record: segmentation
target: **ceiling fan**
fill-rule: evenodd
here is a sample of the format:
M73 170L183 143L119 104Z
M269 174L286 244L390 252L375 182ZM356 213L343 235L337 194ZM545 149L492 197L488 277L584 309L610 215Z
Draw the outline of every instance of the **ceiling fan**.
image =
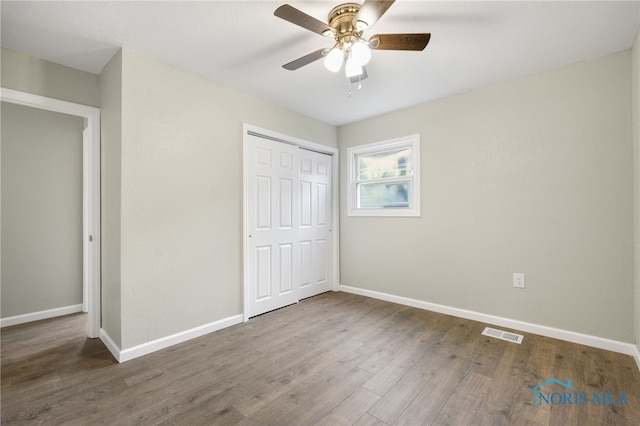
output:
M365 0L362 5L355 3L345 3L337 6L330 11L327 24L287 4L280 6L275 10L274 15L315 33L335 39L335 45L331 48L322 48L288 63L282 66L288 70L295 70L323 58L325 67L333 72L338 72L344 63L346 76L353 82L358 82L368 77L364 65L371 59L371 50L390 50L423 51L430 39L430 33L395 34L377 34L365 39L362 34L369 29L378 21L396 0Z

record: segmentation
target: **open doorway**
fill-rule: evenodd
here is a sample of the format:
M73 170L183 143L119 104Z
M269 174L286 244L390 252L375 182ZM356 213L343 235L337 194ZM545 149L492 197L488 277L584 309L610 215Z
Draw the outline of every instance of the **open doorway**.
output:
M79 128L82 133L82 242L82 311L88 312L88 337L94 338L99 337L100 327L100 112L98 108L91 107L3 88L0 91L0 101L12 104L44 110L81 118L82 122ZM21 315L2 319L2 326L7 326L63 314L54 309L37 312L35 316Z

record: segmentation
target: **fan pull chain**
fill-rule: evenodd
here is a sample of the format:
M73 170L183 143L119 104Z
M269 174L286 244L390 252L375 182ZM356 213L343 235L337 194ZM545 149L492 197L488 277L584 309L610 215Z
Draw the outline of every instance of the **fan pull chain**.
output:
M348 88L347 93L347 97L350 98L353 94L351 90L351 89ZM358 90L361 90L362 88L362 83L363 82L359 81L357 87ZM355 84L354 82L353 84Z

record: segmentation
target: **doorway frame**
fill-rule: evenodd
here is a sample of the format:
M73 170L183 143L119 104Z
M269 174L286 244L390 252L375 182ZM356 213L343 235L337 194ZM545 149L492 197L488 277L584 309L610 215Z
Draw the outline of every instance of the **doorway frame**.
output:
M330 155L332 159L332 214L331 273L332 282L331 291L339 290L339 215L339 149L334 147L320 144L282 134L245 123L243 123L242 147L243 151L243 168L242 172L243 180L243 235L242 239L243 243L243 318L246 323L249 319L249 301L248 297L249 275L248 251L249 245L248 237L249 233L248 212L249 201L247 188L249 164L246 146L248 135L263 137L270 140L296 146L313 151Z
M84 129L82 133L83 159L83 310L89 314L88 338L99 338L101 322L101 271L100 196L100 109L95 107L75 103L5 88L0 88L0 101L55 112L76 116L84 119Z

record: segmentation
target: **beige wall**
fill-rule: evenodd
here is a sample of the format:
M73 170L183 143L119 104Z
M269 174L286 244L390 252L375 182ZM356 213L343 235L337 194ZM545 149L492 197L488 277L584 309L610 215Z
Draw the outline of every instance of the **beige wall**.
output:
M153 340L242 313L242 122L319 143L337 147L337 133L334 127L187 73L125 49L122 53L122 114L120 194L121 316L121 348L126 349Z
M2 201L1 250L2 254L1 299L1 314L2 318L82 304L83 299L82 278L82 144L83 119L77 117L2 102L1 114L2 185L1 192Z
M1 48L0 53L1 70L0 83L2 87L52 98L95 107L100 107L100 92L98 76L90 73L74 69L57 64L7 49Z
M351 146L420 132L422 143L422 218L357 218L345 216L345 179L341 186L341 284L627 342L633 342L633 239L631 101L630 53L624 52L508 83L418 106L339 128L342 177L346 176L346 148ZM513 272L526 273L526 290L512 288Z
M634 158L634 212L635 224L634 241L635 250L634 254L635 266L635 315L634 319L635 331L635 343L640 355L640 30L636 36L632 54L632 103Z
M97 77L19 53L2 49L2 86L35 94L101 107L102 197L102 329L123 349L242 313L242 228L242 126L244 122L303 139L337 147L337 129L332 126L192 75L127 50L120 51Z
M121 197L121 148L122 126L122 52L118 52L105 67L100 76L101 104L101 244L101 299L102 321L101 327L117 345L121 345L121 226L120 221Z
M241 134L243 122L331 146L341 142L342 157L348 146L415 133L422 134L423 214L419 219L348 218L342 215L342 283L408 297L629 342L640 342L640 277L635 280L635 322L633 316L631 118L631 55L627 52L382 116L338 129L157 62L127 50L118 54L99 77L2 49L2 86L94 106L102 105L103 327L122 349L241 313L241 189ZM638 39L633 52L634 81L633 102L638 112ZM511 273L526 272L527 290L512 289ZM638 113L633 112L634 144L638 147Z

